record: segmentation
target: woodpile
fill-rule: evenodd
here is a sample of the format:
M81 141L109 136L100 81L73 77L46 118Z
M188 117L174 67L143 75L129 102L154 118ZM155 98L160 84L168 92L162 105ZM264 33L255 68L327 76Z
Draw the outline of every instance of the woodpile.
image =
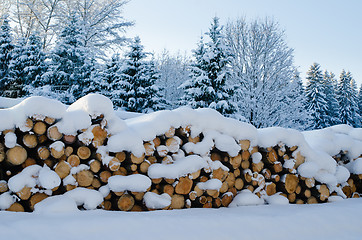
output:
M106 128L107 124L102 115L92 120L92 125L88 129L84 129L73 135L65 135L59 132L56 119L31 117L26 120L26 128L18 129L10 129L2 132L0 144L0 194L9 191L8 184L9 179L19 173L25 168L32 165L46 166L55 171L62 181L61 185L49 191L34 191L29 187L25 187L20 191L15 193L19 200L6 210L13 211L33 211L35 204L52 195L59 195L78 187L99 190L102 186L106 186L110 177L118 175L126 176L134 174L148 175L148 169L154 164L161 164L166 165L173 164L176 158L189 156L195 153L185 151L184 146L187 142L196 143L202 142L204 137L202 133L196 136L192 135L190 126L169 129L165 134L155 137L152 141L144 142L145 153L140 157L129 152L108 152L105 156L96 151L101 147L107 145L108 135ZM241 190L247 189L262 198L279 193L285 197L291 203L302 204L323 203L328 201L329 196L338 194L326 185L312 178L305 178L298 175L297 169L305 160L299 151L298 146L288 146L282 143L266 148L250 145L250 140L242 140L238 142L241 150L236 156L231 156L215 147L209 151L208 156L212 162L219 162L215 168L202 168L176 178L151 178L152 185L147 191L158 195L167 194L170 198L169 205L160 207L157 209L208 208L227 207ZM138 211L153 210L157 208L146 207L144 196L145 192L124 191L120 192L110 191L99 208L109 210ZM352 174L347 183L341 187L347 197L359 197L362 192L362 175L356 175ZM15 134L17 143L13 146L7 146L5 139L6 134ZM336 159L345 161L346 155L340 154ZM74 178L74 182L64 181L70 177ZM106 157L108 161L104 165Z

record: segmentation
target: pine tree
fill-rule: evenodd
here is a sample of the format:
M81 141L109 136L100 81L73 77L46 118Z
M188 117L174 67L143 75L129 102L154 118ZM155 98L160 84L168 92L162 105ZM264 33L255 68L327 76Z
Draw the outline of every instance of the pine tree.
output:
M231 57L230 51L225 42L225 38L222 31L222 28L219 23L219 18L214 17L209 31L205 34L209 36L210 41L205 44L202 37L197 48L194 52L194 54L196 61L191 67L191 79L180 86L185 90L185 94L181 100L181 104L186 104L194 108L203 107L207 107L215 109L225 115L230 115L236 112L237 107L233 101L232 102L233 89L227 87L231 74L228 65L230 63Z
M362 126L362 83L359 89L358 98L359 113L360 117L360 126Z
M34 83L39 80L42 74L46 69L45 58L45 54L42 52L40 38L36 35L32 34L27 41L23 38L19 39L17 44L12 53L12 59L9 65L9 74L10 78L9 83L9 87L6 92L6 96L13 97L23 97L29 94L29 89L31 89Z
M351 125L349 126L359 127L360 123L360 117L358 113L357 94L356 85L350 73L343 70L340 77L338 84L337 93L337 98L339 105L339 116L341 123Z
M51 53L50 58L49 70L44 74L41 82L38 83L39 87L43 87L47 85L57 94L57 98L67 104L71 103L82 96L90 92L95 92L100 91L98 74L96 74L95 63L94 59L85 46L84 42L85 38L78 19L74 14L67 26L63 30L59 37L59 41Z
M9 79L9 71L8 67L11 60L11 53L14 48L14 46L12 42L11 30L7 16L6 14L3 18L2 24L0 28L0 90L1 88L0 93L2 96L4 87L8 83Z
M323 76L320 68L320 64L314 63L310 68L307 73L306 98L307 96L307 108L311 113L313 123L312 128L317 129L323 128L328 126L328 106L325 87L323 80Z
M102 90L102 94L110 98L115 106L120 106L119 99L117 101L115 98L118 94L115 90L119 84L120 79L121 77L122 63L123 63L121 59L119 54L114 54L108 62L106 62L105 66L101 74L102 79L105 84L104 88Z
M146 61L147 53L144 52L144 48L141 44L139 37L136 37L130 47L130 51L126 54L120 78L115 79L116 83L112 83L110 84L116 88L113 89L114 93L113 98L117 106L124 107L126 111L137 112L150 112L155 110L159 110L164 108L161 104L166 102L160 94L160 89L154 84L159 77L158 73L153 62Z
M327 126L332 126L339 123L338 114L338 102L336 98L336 84L335 75L331 72L325 71L323 77L325 89L325 93L328 107L327 120L328 121Z

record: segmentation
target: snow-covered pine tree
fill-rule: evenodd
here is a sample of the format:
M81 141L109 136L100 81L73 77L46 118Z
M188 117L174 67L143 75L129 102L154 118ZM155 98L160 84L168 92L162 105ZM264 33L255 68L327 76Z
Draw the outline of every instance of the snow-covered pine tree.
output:
M116 92L113 96L117 106L124 107L126 111L137 112L151 112L155 110L163 109L162 104L166 102L160 94L160 89L155 84L159 77L159 75L152 61L146 61L147 54L144 50L144 48L140 41L140 37L136 37L130 46L130 50L125 57L122 71L119 80L116 77L117 84L112 83L111 86L116 86L118 87L112 91Z
M307 109L311 112L312 122L313 120L312 129L318 129L323 128L329 126L328 115L328 107L327 98L325 92L326 92L322 73L320 69L320 65L318 63L314 63L310 68L307 73L306 97L307 99Z
M117 95L119 95L117 91L114 90L116 90L120 80L121 76L122 66L123 62L118 53L117 54L113 54L111 58L106 62L104 67L100 74L101 74L102 79L105 84L101 92L104 95L110 98L115 106L120 106L119 99L115 99Z
M237 107L232 98L233 93L233 89L228 86L231 73L228 65L231 60L231 55L230 50L225 43L225 37L223 33L223 28L219 23L219 18L214 17L209 30L206 34L211 40L205 44L202 37L197 48L194 52L195 62L191 67L191 78L180 86L185 90L185 94L181 99L181 104L186 104L194 108L203 107L208 107L216 110L225 115L230 115L236 112Z
M360 123L360 117L358 113L357 94L356 85L350 73L343 70L340 77L338 84L337 93L337 100L339 104L339 118L341 123L351 125L349 126L359 127Z
M9 24L8 17L9 16L5 15L2 20L2 24L0 28L0 95L4 94L3 93L4 86L7 84L9 75L9 69L8 69L11 58L11 51L13 50L14 46L12 42L11 29L11 28Z
M49 89L49 87L43 87L46 85L50 86L52 92L57 94L58 99L67 104L71 103L82 96L90 92L95 92L99 90L99 79L95 73L95 63L94 59L84 44L84 36L77 16L73 15L69 22L60 35L57 44L50 54L50 62L48 70L43 76L42 81L38 83L39 87L45 89Z
M331 72L328 72L327 69L324 73L323 77L325 89L325 93L328 107L327 118L327 122L328 120L327 126L331 126L335 125L339 123L338 112L338 102L336 98L336 86L337 84L335 79L335 75Z
M46 70L45 55L41 48L41 44L39 36L32 34L27 41L23 38L19 39L17 44L12 53L12 59L10 62L9 67L10 83L5 95L9 97L23 97L29 94L29 90L33 88L33 84L40 79L42 73Z
M362 127L362 84L361 84L359 89L358 98L359 113L360 117L360 123Z
M282 99L280 100L282 105L283 111L285 112L285 116L279 119L279 122L276 123L276 125L300 130L304 130L310 128L311 124L312 124L311 117L306 107L307 103L306 100L305 91L299 72L295 69L295 74L292 80L286 84L288 88L284 89L287 93L281 93Z

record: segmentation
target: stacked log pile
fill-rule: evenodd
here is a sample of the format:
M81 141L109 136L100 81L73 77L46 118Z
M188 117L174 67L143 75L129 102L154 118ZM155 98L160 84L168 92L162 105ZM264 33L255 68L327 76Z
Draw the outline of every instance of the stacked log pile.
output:
M63 194L78 187L99 190L108 185L109 178L116 175L126 176L137 174L149 176L149 168L155 164L174 164L175 160L179 158L196 155L185 150L184 145L189 142L195 143L202 142L204 137L202 133L195 137L191 133L190 126L171 128L165 134L155 137L152 141L144 142L145 153L141 156L137 156L130 152L103 152L99 150L106 146L109 135L106 129L107 123L102 115L92 119L91 127L81 130L75 135L65 135L59 132L56 119L45 117L32 117L28 118L24 127L3 131L0 140L0 194L9 191L8 183L10 179L32 165L47 166L55 172L62 181L60 185L50 190L38 185L36 192L32 187L25 186L19 191L14 193L18 199L7 211L33 211L35 204L50 196ZM338 194L326 185L312 178L304 178L299 175L297 169L305 160L299 151L297 146L288 146L282 143L266 148L251 145L248 139L237 142L241 149L235 157L214 147L205 157L215 164L197 170L175 178L151 178L152 184L146 191L136 192L127 190L119 192L111 191L104 196L104 202L98 207L108 210L136 211L153 210L158 207L148 207L144 198L146 192L151 192L161 196L169 195L170 203L161 209L167 209L227 207L240 190L247 189L262 198L279 193L288 199L289 203L303 204L322 203L327 202L329 197ZM362 192L362 175L352 175L344 186L340 186L347 197L359 197ZM345 159L345 155L335 157Z

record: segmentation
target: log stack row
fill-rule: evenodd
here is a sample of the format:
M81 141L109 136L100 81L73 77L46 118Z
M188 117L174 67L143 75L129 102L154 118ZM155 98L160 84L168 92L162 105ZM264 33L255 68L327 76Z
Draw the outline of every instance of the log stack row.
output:
M173 164L175 159L195 154L185 150L184 145L189 142L195 143L202 142L204 137L202 133L197 136L193 137L189 126L176 128L171 127L165 134L155 137L152 141L144 142L145 153L141 156L136 156L130 152L105 152L99 150L107 144L109 136L107 132L107 123L102 115L92 120L91 128L80 130L76 135L65 135L59 132L56 119L45 117L41 118L35 117L28 118L24 127L3 131L0 140L0 194L9 191L8 184L9 179L18 174L25 168L32 165L46 165L56 173L62 181L60 185L50 190L37 186L38 191L26 186L20 191L14 193L19 200L7 210L16 211L33 211L35 204L50 196L63 194L78 187L100 190L108 184L110 176L140 174L148 176L148 169L153 164ZM305 178L298 175L297 168L304 162L304 158L299 151L297 146L288 146L282 143L268 148L263 148L256 146L250 146L250 140L242 140L238 142L241 149L238 155L232 157L215 147L207 154L214 167L206 167L176 178L153 178L151 186L147 191L162 196L168 195L170 199L170 204L158 208L167 209L227 207L240 190L248 189L263 199L274 194L279 193L287 198L290 203L302 204L321 203L326 202L331 195L338 195L325 185L312 178ZM129 191L117 192L111 191L104 196L104 202L98 207L108 210L136 211L153 210L158 207L152 207L145 205L145 192L135 192ZM352 175L347 183L340 187L347 197L359 197L362 190L362 175Z

